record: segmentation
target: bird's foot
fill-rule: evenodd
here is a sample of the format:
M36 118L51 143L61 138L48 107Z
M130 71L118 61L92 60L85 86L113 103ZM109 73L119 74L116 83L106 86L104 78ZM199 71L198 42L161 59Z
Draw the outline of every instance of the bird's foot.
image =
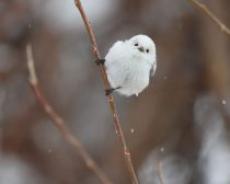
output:
M104 65L105 61L105 59L98 59L94 62L98 65Z
M119 87L106 89L105 92L106 97L107 96L111 95L114 91L121 88L120 85Z
M115 89L114 88L110 88L105 90L105 95L108 96L112 94Z

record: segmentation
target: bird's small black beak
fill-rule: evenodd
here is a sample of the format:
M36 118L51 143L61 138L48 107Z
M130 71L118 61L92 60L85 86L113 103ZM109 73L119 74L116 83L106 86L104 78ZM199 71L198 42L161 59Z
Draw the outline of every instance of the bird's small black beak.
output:
M144 52L144 48L143 47L139 47L138 49L140 52Z

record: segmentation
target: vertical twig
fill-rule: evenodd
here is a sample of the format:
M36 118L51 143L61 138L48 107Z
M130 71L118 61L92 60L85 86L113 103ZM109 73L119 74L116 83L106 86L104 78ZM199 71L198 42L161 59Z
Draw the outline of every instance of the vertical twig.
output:
M164 184L163 176L162 169L162 165L161 161L157 159L157 170L159 178L160 184Z
M29 81L35 95L39 104L40 104L46 113L52 120L52 122L57 129L58 129L65 140L69 144L74 147L75 151L78 152L84 161L86 165L99 179L103 184L112 184L112 183L104 173L97 165L95 161L94 161L81 143L78 138L77 138L71 133L70 129L66 126L64 121L61 116L57 113L49 103L41 91L40 87L39 86L37 77L34 65L34 61L31 44L30 46L29 43L26 48L27 64L28 69L29 73Z
M196 5L198 8L211 18L212 21L217 24L217 25L220 29L222 31L228 35L230 35L230 29L223 23L222 22L214 13L210 11L206 5L196 0L187 0L189 1Z
M130 152L127 146L127 145L124 133L119 119L118 114L113 96L109 94L108 98L108 102L110 106L111 113L113 114L113 119L116 133L119 138L120 141L123 148L125 160L126 160L126 164L128 168L131 179L133 184L139 184L138 179L136 175L132 161ZM74 0L75 2L75 4L79 11L82 18L89 37L91 42L92 48L93 53L96 58L97 59L101 59L101 56L97 45L96 38L89 20L84 10L80 0ZM104 66L100 66L100 70L102 81L103 79L104 88L107 89L110 87L105 70Z

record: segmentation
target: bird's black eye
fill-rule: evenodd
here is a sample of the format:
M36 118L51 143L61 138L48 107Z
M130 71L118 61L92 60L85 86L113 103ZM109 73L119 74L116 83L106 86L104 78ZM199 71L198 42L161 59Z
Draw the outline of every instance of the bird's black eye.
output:
M149 53L149 49L146 49L146 52Z
M135 43L134 46L138 46L138 43Z

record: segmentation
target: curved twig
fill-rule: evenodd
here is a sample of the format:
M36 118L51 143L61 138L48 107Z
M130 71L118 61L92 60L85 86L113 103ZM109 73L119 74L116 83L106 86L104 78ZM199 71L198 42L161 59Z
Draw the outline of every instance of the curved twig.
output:
M125 160L126 160L126 164L128 168L130 176L132 180L133 184L139 184L138 179L136 175L132 161L130 152L127 146L127 145L124 133L119 119L118 114L113 96L111 95L109 95L107 99L110 106L111 113L113 114L113 119L116 133L119 138L121 144L123 148ZM75 4L79 11L83 20L84 24L91 42L92 48L93 53L96 58L97 59L101 59L101 56L97 45L96 38L89 20L84 10L80 0L74 0L75 2ZM104 66L100 65L100 69L101 77L103 81L104 87L105 89L109 89L110 86L108 81Z
M217 24L217 25L220 29L222 31L228 35L230 35L230 29L223 23L222 22L214 13L210 11L206 5L196 0L187 0L189 1L196 5L199 9L201 9L204 13L210 17L213 22Z
M101 183L106 184L112 184L112 183L104 173L97 165L95 161L94 161L76 136L73 135L70 130L65 124L64 120L62 118L53 108L49 103L43 94L39 86L37 77L34 65L34 61L31 44L30 46L29 43L26 48L27 64L28 69L29 73L29 81L35 95L38 102L46 113L52 120L52 122L54 125L59 131L67 143L68 143L75 148L75 151L79 153L79 154L83 159L87 167L100 179Z

